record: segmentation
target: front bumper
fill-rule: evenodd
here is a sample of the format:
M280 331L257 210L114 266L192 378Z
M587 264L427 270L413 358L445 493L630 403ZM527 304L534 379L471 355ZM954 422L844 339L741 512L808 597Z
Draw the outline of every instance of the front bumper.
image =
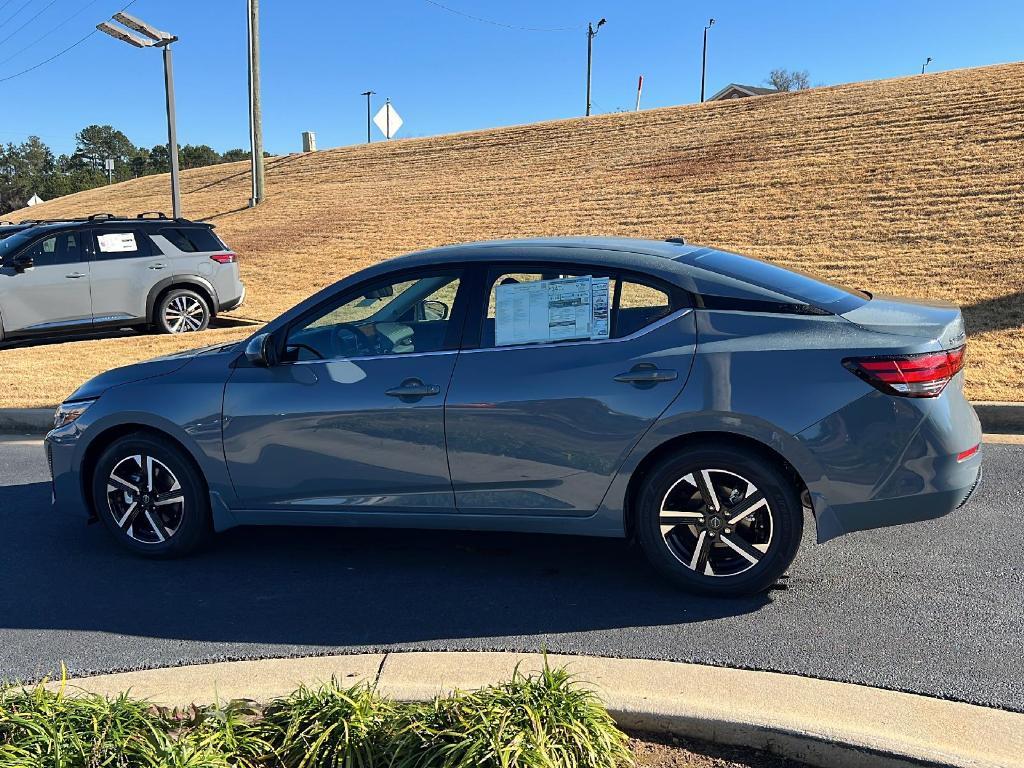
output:
M84 498L80 472L81 468L77 450L80 433L75 424L71 424L51 431L43 441L51 476L52 503L56 510L84 517L91 517L92 511L88 501Z

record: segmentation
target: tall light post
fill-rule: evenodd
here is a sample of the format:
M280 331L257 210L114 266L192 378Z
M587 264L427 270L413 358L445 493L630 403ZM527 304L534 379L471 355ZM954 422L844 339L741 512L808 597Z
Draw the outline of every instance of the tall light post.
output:
M247 0L248 57L249 108L250 126L250 144L252 189L248 207L254 207L264 200L265 192L260 74L259 9L258 0Z
M372 143L371 128L371 97L377 93L370 90L363 92L361 95L366 97L366 119L367 143Z
M925 62L922 65L921 72L922 76L925 72L927 65L931 63L933 61L932 57L927 57Z
M165 82L166 107L168 130L168 146L171 174L172 214L174 218L181 218L178 149L176 134L176 121L173 76L173 65L171 44L178 41L178 37L169 33L161 31L135 17L120 11L112 17L124 27L105 22L98 24L97 29L113 37L138 48L154 47L162 48ZM133 34L129 29L140 33L143 37Z
M587 61L586 105L586 116L591 115L591 97L593 45L593 40L599 30L606 22L606 18L601 18L595 27L592 23L588 23L588 29L587 36L588 40Z
M710 18L708 24L704 27L703 42L702 67L700 100L702 104L705 100L705 79L706 71L707 49L708 31L715 23L715 18Z

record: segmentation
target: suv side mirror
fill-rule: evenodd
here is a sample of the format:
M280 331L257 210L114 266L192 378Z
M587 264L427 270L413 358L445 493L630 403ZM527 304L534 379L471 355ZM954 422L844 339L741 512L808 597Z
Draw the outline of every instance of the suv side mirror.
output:
M34 266L34 259L30 256L26 255L17 257L13 260L12 264L15 270L20 273L25 271L25 270Z
M250 364L261 367L272 367L278 363L276 347L274 343L272 334L268 333L264 333L256 336L247 343L245 350L245 357Z

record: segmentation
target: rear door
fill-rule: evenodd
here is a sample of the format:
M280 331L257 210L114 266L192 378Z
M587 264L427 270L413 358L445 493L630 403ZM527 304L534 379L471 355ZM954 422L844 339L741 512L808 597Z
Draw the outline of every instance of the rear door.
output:
M19 271L6 264L2 271L0 290L2 294L2 319L5 332L12 333L56 330L91 325L90 264L83 260L81 230L70 230L65 232L46 234L15 257L19 259L31 259L31 266Z
M471 340L472 315L467 324L467 346L459 356L446 404L445 424L453 488L459 513L587 516L595 512L624 457L685 386L695 349L695 320L684 294L641 277L553 265L536 268L520 266L490 267L477 317L475 345ZM582 288L590 277L590 295Z
M98 227L92 230L89 240L90 248L94 323L99 324L112 323L117 321L136 322L146 320L147 300L151 288L162 279L170 276L169 262L141 227L123 226Z

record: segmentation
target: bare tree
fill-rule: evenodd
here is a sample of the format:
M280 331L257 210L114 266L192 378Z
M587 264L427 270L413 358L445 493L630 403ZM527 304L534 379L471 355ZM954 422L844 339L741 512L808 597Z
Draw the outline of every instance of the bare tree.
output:
M805 90L811 88L808 71L791 71L779 68L772 70L766 82L779 91L792 91Z

